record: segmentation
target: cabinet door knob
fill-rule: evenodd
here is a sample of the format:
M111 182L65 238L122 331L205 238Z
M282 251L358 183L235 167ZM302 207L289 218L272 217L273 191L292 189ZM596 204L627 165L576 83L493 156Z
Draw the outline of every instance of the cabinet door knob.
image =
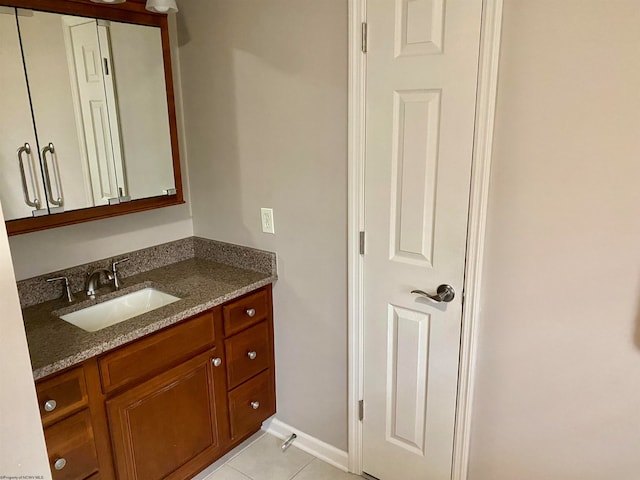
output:
M257 352L255 351L250 351L247 353L247 357L251 360L255 360L257 357Z
M65 467L67 462L65 458L59 458L54 461L54 466L55 470L61 470Z
M254 401L250 403L250 406L255 410L257 410L259 408L260 404L258 401Z
M57 402L54 400L49 400L44 403L44 410L48 412L52 412L57 406Z
M246 310L246 314L250 317L254 317L256 313L256 312L254 308L251 308Z
M211 359L212 364L216 367L219 367L222 363L222 359L218 357Z

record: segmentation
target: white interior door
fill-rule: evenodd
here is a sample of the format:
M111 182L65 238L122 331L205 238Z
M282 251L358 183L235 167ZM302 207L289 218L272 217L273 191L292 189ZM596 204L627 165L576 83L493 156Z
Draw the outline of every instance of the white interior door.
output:
M109 30L111 22L104 20L98 20L98 38L101 56L103 60L103 73L105 93L109 118L110 137L118 192L121 201L129 196L125 174L123 150L121 136L121 127L119 107L116 92L114 68Z
M366 11L368 31L366 114L365 209L366 248L364 262L364 378L363 471L382 480L443 480L451 478L451 471L457 385L469 192L472 154L482 0L367 0ZM448 284L456 291L452 302L437 302L411 292L416 288L434 294L441 284Z
M118 138L117 151L113 149L112 129L104 75L109 67L109 58L105 67L98 35L98 26L95 20L76 17L65 17L68 33L67 57L70 65L74 67L71 73L72 80L75 84L74 88L77 93L74 97L76 108L80 113L81 129L86 150L86 158L94 205L108 204L110 198L119 198L119 193L115 158L117 155L120 165L122 161ZM115 132L119 136L116 118ZM115 112L111 115L115 117Z

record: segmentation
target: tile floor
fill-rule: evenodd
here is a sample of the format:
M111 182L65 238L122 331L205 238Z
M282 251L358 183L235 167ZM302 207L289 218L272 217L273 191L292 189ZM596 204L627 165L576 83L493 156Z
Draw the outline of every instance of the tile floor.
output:
M282 440L262 432L259 432L197 476L194 480L362 480L362 477L346 473L306 453L292 445L283 453L281 449Z

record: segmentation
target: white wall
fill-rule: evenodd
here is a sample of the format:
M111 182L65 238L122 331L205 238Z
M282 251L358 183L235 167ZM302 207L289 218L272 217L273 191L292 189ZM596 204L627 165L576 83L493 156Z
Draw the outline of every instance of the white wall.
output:
M182 205L133 214L10 237L10 243L16 278L20 280L65 268L175 240L191 236L193 231L188 205Z
M193 235L193 225L191 217L190 195L185 146L186 140L182 118L182 104L179 59L179 54L176 43L175 24L175 16L170 16L170 31L172 39L172 56L177 116L181 153L183 188L187 204L133 214L10 237L10 244L17 280L23 279L60 269L178 239Z
M160 29L156 27L110 22L109 31L114 74L118 99L118 110L128 190L128 194L135 199L161 195L163 190L174 188L173 164L167 112L165 73Z
M7 238L6 230L0 227L0 309L2 313L2 319L0 323L0 404L0 475L5 478L51 478L41 422L37 402L26 338ZM4 217L0 206L0 224L4 224Z
M194 228L197 235L278 252L279 279L274 288L278 419L339 448L347 449L346 193L347 161L347 0L216 0L204 2L183 1L178 18L185 114L192 179ZM273 207L275 219L275 236L260 233L260 207Z
M640 190L640 4L635 0L505 0L497 121L490 198L487 252L472 441L470 480L635 480L640 476Z

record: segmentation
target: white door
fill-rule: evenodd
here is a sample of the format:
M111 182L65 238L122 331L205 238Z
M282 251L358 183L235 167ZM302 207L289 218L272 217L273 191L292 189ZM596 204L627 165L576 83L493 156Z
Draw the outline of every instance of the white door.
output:
M460 336L469 191L472 154L482 0L367 0L368 48L367 58L365 198L366 252L364 258L364 383L363 470L380 480L445 480L451 477ZM441 284L451 285L456 295L451 302L438 302L410 292L417 289L434 295Z
M92 191L94 205L108 204L110 198L120 198L117 175L116 162L122 163L119 144L119 132L115 110L110 113L105 83L105 74L110 71L109 59L102 55L99 39L99 28L95 20L76 17L64 17L69 32L70 48L67 52L69 64L74 66L74 70L71 74L77 93L76 111L80 111L81 129L86 150L86 158ZM112 139L114 131L118 137L116 151ZM107 65L103 64L106 58ZM113 119L114 125L110 124Z

